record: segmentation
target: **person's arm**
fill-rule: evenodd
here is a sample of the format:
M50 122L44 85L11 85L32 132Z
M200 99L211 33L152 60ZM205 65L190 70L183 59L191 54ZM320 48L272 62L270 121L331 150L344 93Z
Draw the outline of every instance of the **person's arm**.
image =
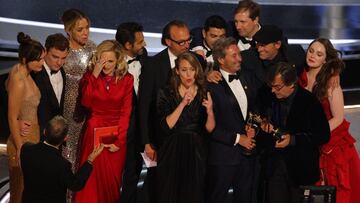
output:
M182 101L181 102L171 114L167 115L165 121L166 119L167 126L168 124L169 129L172 129L176 124L181 115L182 112L186 106L187 105L189 105L194 98L194 94L189 91L187 91L184 96ZM158 110L160 110L159 107Z
M13 138L17 152L16 158L17 162L18 163L19 163L20 157L20 150L23 144L20 133L20 127L18 119L20 112L20 110L23 99L25 92L24 79L20 78L20 77L17 73L11 72L9 77L8 86L8 119L10 132L10 136Z
M85 107L89 109L91 109L92 105L94 92L98 90L97 81L100 79L96 77L90 72L86 72L83 76L80 82L81 94L81 104Z
M102 151L105 145L101 144L94 148L94 149L90 155L89 155L88 159L78 170L74 175L71 169L71 163L67 161L66 164L65 172L65 176L66 184L67 188L73 191L78 191L82 189L85 186L86 182L91 174L93 168L92 163L96 158Z
M330 105L330 109L333 116L330 120L328 120L331 132L333 130L341 124L344 118L344 103L343 94L342 90L340 86L338 86L328 91L331 91L331 96L330 94L328 98Z

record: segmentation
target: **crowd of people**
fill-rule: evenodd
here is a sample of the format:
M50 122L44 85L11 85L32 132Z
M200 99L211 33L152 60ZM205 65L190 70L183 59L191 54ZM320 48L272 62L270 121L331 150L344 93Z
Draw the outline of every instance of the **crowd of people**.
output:
M137 185L144 160L157 162L155 167L148 167L143 192L148 203L218 203L227 201L228 191L232 188L233 202L257 203L297 203L303 199L302 186L335 186L337 203L360 202L360 162L358 153L354 146L355 140L349 132L349 123L344 118L344 100L339 78L344 65L339 54L328 39L316 38L305 52L300 45L289 45L280 27L260 24L260 6L252 0L241 0L234 10L234 34L230 30L230 24L220 16L214 15L207 18L202 29L190 30L185 21L171 20L163 29L161 42L167 48L151 57L147 54L142 25L135 22L125 22L118 25L115 37L104 41L96 46L89 38L90 18L77 8L64 11L62 18L66 35L57 33L48 36L44 46L21 31L17 37L19 44L19 62L11 69L6 85L8 96L8 115L10 134L7 144L10 180L10 202L77 202L132 203L139 202Z

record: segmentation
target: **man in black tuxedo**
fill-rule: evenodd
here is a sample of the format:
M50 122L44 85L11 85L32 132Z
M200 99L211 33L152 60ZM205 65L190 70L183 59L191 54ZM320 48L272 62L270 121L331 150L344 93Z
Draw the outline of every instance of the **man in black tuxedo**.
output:
M279 62L270 70L268 84L271 86L272 96L263 98L260 105L262 114L267 119L270 124L263 125L263 130L268 133L258 136L258 146L260 146L260 138L266 138L268 145L263 145L267 151L262 155L262 184L265 191L265 200L259 202L278 203L295 203L300 202L302 193L298 186L305 185L311 185L320 179L319 158L319 146L329 141L330 135L330 131L328 123L322 107L320 103L315 96L298 85L297 80L296 70L290 63ZM280 139L271 139L274 134L274 129L280 129L279 134Z
M212 51L213 45L218 39L226 37L227 29L227 24L225 20L220 16L216 15L213 15L208 17L205 21L204 26L201 30L202 37L202 41L200 45L192 44L190 45L194 46L190 49L199 55L203 56L208 64L214 62L212 55ZM196 29L191 31L196 33Z
M50 202L55 203L66 203L66 193L67 189L74 191L78 191L83 188L92 171L92 162L101 152L104 146L102 144L95 148L93 152L89 156L87 161L81 166L76 174L73 174L70 162L63 158L59 150L59 146L63 143L66 138L68 129L67 121L62 116L54 116L48 123L45 129L45 141L41 142L37 144L25 143L21 149L21 166L24 178L24 188L22 198L22 203L31 203L35 202L42 203Z
M258 32L261 28L260 23L260 5L252 0L241 0L238 4L234 11L234 26L235 30L234 35L238 42L238 46L241 51L247 50L251 48L255 48L256 44L255 39L254 41L253 37L257 31Z
M67 38L58 32L57 34L49 35L46 40L45 44L46 50L46 54L44 58L45 62L43 66L41 71L33 74L33 78L40 91L41 95L41 99L38 108L38 117L41 133L41 140L44 140L43 131L48 121L55 116L63 114L64 105L65 85L66 81L65 72L62 67L69 52L69 43Z
M218 64L222 78L218 84L210 82L208 87L212 96L214 104L214 110L216 121L216 126L214 132L212 133L209 147L207 187L206 196L208 198L206 202L213 203L226 202L229 188L233 188L234 194L233 202L251 202L254 184L253 181L254 177L255 157L249 153L255 147L254 130L246 127L246 120L248 116L248 112L252 109L255 102L257 87L256 79L252 74L240 69L241 58L240 51L234 38L223 38L214 43L213 53L214 61Z
M179 54L189 51L189 47L192 40L188 27L184 22L177 20L173 20L166 25L163 29L161 43L168 48L162 51L151 58L149 62L149 67L147 67L142 71L139 90L139 126L142 139L142 144L144 144L144 153L152 160L157 160L157 148L159 148L161 144L161 140L158 136L160 133L160 129L159 124L160 122L156 116L156 103L157 93L159 89L167 85L173 69L175 66L175 60ZM149 198L151 202L157 202L156 193L157 193L156 188L156 167L148 168L145 183L149 189L151 189ZM201 56L194 53L197 57L204 70L206 67L206 63Z
M126 55L126 60L128 64L128 72L133 75L134 79L133 107L127 137L127 148L125 168L123 176L121 202L132 203L137 203L137 185L142 167L143 162L140 153L143 149L139 129L139 124L138 103L139 95L138 97L139 84L143 76L142 72L148 59L147 52L145 48L146 44L144 40L143 27L139 24L135 22L126 22L120 24L117 29L116 36L116 40L121 44Z

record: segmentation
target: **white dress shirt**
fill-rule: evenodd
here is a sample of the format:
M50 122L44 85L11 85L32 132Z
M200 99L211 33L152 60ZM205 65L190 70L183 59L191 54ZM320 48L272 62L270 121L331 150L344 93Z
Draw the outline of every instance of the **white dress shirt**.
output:
M134 88L136 95L138 95L139 81L140 80L139 77L141 73L141 63L137 60L129 64L128 65L128 72L133 76L134 80ZM127 63L130 60L134 59L136 57L131 57L127 55L126 58Z
M55 94L59 104L60 105L61 98L63 89L63 78L60 70L56 73L55 74L51 74L51 70L48 65L44 61L44 66L47 73L49 77L49 79Z
M241 83L240 79L236 80L231 80L233 81L229 82L229 76L231 74L221 69L219 70L235 96L237 101L239 105L244 119L246 119L248 104L247 97L243 87ZM235 140L234 145L238 144L240 140L240 135L238 132Z
M209 50L212 50L205 44L207 43L203 42L203 45L194 47L190 50L194 52L201 50L202 51L203 51L206 58L206 62L209 63L214 63L213 57L211 53L207 58L206 55Z
M171 68L172 70L175 66L175 61L177 58L177 56L176 56L171 52L169 48L168 49L168 53L170 61Z

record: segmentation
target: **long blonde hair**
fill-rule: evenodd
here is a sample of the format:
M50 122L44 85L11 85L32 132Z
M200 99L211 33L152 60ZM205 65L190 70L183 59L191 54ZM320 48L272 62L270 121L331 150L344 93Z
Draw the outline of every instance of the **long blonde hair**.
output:
M100 57L102 53L107 52L114 52L117 60L115 69L114 74L115 75L117 80L120 79L127 73L128 67L127 63L125 59L125 53L121 50L123 50L120 44L115 40L106 40L102 42L96 47L96 50L91 59L90 65L89 66L89 70L92 72L97 61Z

